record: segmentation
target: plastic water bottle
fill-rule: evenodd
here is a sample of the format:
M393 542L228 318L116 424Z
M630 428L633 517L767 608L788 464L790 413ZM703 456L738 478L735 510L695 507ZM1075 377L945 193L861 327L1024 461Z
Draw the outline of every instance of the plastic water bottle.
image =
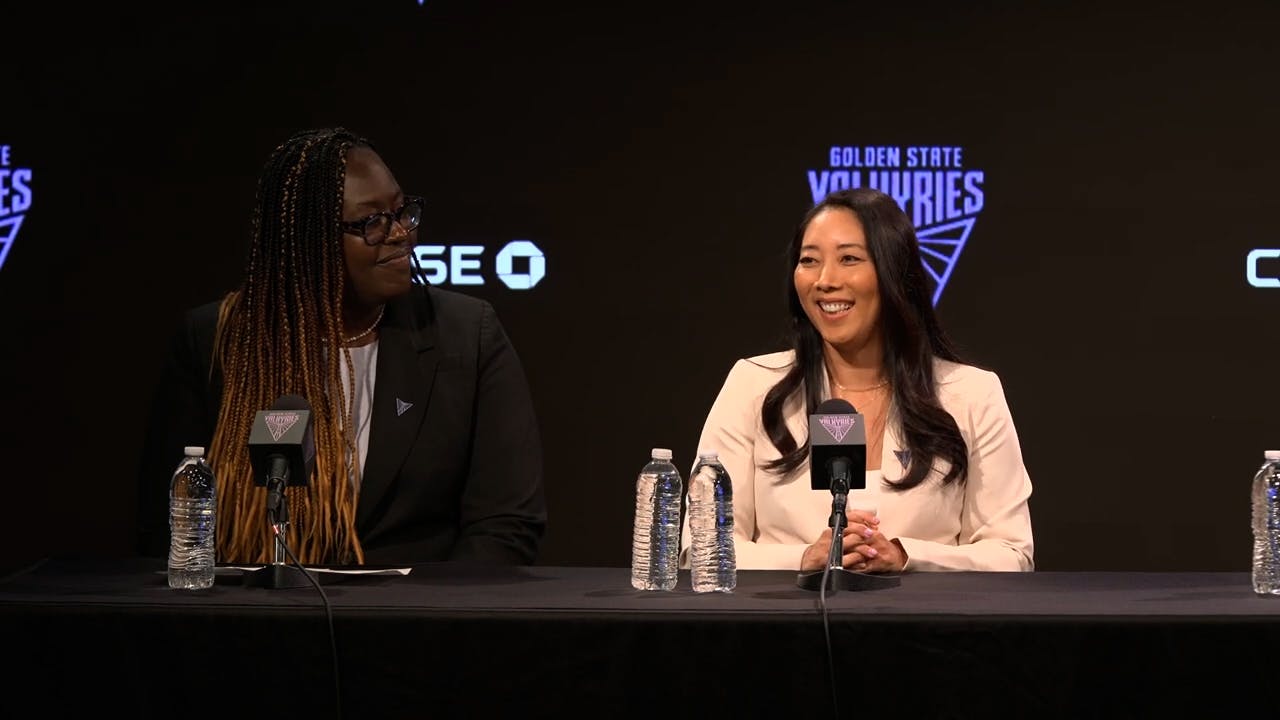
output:
M1267 450L1264 455L1265 461L1253 478L1252 491L1252 525L1254 544L1252 568L1252 583L1255 592L1262 595L1280 595L1280 450Z
M633 534L631 581L633 587L642 590L672 590L677 585L681 527L680 515L683 492L683 483L680 473L672 462L672 450L655 447L651 452L651 459L640 472L636 487L636 505Z
M736 585L736 559L734 541L734 525L731 480L716 451L701 450L689 483L690 560L692 587L695 592L732 592Z
M171 588L186 589L203 589L213 586L215 570L215 536L216 502L214 473L204 459L204 447L189 446L184 448L185 457L172 476L169 493L170 509L170 547L167 570L168 584Z

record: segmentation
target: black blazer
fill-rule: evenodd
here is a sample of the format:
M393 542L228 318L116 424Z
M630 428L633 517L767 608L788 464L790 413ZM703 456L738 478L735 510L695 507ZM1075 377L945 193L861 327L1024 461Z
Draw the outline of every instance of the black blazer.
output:
M525 565L534 562L546 522L540 435L523 368L490 303L439 288L414 286L410 293L388 304L381 325L368 447L357 507L357 530L369 564L399 564L445 560ZM150 557L167 555L169 540L167 491L170 476L182 458L184 446L211 444L221 401L221 376L210 376L218 303L213 302L190 311L175 339L156 392L140 465L139 552Z

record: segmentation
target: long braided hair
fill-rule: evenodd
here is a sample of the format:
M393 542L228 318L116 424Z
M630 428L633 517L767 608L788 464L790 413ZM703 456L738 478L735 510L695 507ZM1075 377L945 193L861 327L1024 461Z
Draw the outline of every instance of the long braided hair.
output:
M339 356L328 349L341 348L349 377L353 371L348 350L342 346L343 304L346 277L341 226L347 153L353 147L371 143L341 128L299 132L273 150L259 178L245 273L241 286L221 300L217 326L214 366L224 379L222 400L209 456L218 478L217 555L224 562L269 563L275 543L265 516L265 488L255 483L247 445L254 416L284 394L302 395L311 406L315 445L315 471L308 484L286 489L290 520L286 541L301 563L362 564L365 558L355 527L356 500L353 486L360 470L354 437L343 429L353 427L351 402L343 388Z

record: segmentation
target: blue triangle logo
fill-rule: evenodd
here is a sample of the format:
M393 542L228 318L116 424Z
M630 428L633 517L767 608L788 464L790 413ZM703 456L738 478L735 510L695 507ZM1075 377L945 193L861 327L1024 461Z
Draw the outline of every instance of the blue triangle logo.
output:
M4 218L0 218L0 267L3 267L4 262L13 244L23 220L24 215L20 214Z
M906 470L910 464L911 451L909 449L895 450L893 451L902 466L903 470Z
M940 225L921 228L916 232L926 272L932 277L936 284L932 299L934 306L938 303L976 221L976 215Z

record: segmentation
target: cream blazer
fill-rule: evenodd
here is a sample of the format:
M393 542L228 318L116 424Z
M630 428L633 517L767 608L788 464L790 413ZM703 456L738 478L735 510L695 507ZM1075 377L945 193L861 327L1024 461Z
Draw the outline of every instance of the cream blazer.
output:
M872 481L866 490L850 492L850 507L868 501L877 506L881 530L887 537L899 539L908 556L907 571L1029 571L1033 569L1033 541L1028 502L1032 488L1008 405L998 375L975 367L936 360L935 373L940 403L955 419L970 452L967 482L942 486L940 481L949 465L941 459L923 483L902 493ZM764 469L765 464L781 456L765 434L761 419L761 403L766 392L783 377L793 362L792 350L742 359L733 365L706 420L698 448L716 450L732 480L737 567L741 569L798 569L804 552L826 528L831 511L831 492L812 490L808 461L784 476ZM902 478L909 460L903 450L899 424L890 411L880 462L881 483ZM808 437L808 421L802 399L793 396L784 409L787 426L799 443ZM682 546L686 568L689 531L686 512Z

